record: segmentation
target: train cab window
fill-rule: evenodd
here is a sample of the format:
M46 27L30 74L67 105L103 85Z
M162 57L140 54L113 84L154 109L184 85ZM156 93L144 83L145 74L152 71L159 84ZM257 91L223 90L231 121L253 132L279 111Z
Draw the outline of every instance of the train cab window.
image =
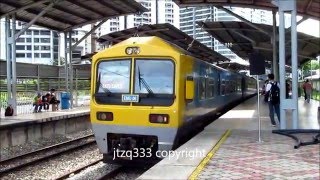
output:
M97 77L97 90L96 88L97 93L129 93L130 88L130 84L131 60L127 59L129 60L114 60L102 61L98 64Z
M137 59L135 62L134 93L145 94L173 94L174 90L174 65L173 61L166 59L162 60L156 59Z

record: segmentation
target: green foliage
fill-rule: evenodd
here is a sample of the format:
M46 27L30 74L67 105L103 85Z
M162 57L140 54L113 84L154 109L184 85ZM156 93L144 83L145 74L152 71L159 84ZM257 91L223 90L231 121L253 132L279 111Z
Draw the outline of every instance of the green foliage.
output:
M58 66L59 64L58 59L54 59L52 62L52 65ZM64 65L65 63L65 59L61 57L60 58L60 65Z
M309 61L304 64L303 63L303 67L302 65L304 71L310 71L310 69L315 70L320 68L320 64L319 61L315 60L311 60Z
M311 98L315 100L320 101L320 92L315 90L313 90Z

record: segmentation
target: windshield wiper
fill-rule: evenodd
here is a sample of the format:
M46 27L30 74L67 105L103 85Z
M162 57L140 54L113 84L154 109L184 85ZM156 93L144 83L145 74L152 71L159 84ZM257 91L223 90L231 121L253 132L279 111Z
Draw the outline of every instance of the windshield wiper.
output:
M148 92L148 94L154 95L152 94L154 94L152 90L145 80L143 79L145 78L141 77L140 69L138 65L138 73L139 87L141 91L141 82L143 84L145 88Z
M112 93L109 89L102 87L101 80L101 71L98 76L97 84L96 88L97 94L100 86L101 88L107 95L111 95Z

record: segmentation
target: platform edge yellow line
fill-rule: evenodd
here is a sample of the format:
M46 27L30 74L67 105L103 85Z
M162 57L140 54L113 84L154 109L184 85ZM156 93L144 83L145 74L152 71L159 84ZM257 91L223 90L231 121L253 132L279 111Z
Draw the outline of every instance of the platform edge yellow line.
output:
M226 130L225 132L219 140L213 147L206 156L200 163L197 167L192 173L189 177L188 179L191 180L195 180L200 173L201 173L204 168L208 163L212 157L213 157L220 147L225 141L231 133L231 130Z

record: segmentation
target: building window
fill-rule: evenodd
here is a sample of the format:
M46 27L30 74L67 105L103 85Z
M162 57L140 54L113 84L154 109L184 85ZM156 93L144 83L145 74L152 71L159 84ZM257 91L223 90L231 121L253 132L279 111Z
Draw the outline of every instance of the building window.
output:
M34 30L34 35L39 35L39 30Z
M23 53L16 53L16 57L19 58L24 58L25 56L25 54Z
M39 53L34 53L34 57L37 58L39 58L39 56L40 58Z
M16 42L25 42L25 38L18 38Z
M41 50L50 50L50 46L41 46Z
M49 43L50 41L50 39L48 38L41 38L41 43Z
M31 38L26 38L26 42L31 42Z
M37 43L39 42L39 38L34 38L34 42Z
M27 53L27 58L31 58L31 53Z
M50 31L46 30L44 30L39 32L41 33L39 34L44 35L50 35Z
M31 50L31 45L27 45L26 48L27 50Z
M17 45L16 48L16 50L25 50L25 46L23 45Z
M27 35L31 35L31 30L27 30L26 33Z
M40 49L39 46L35 45L37 46L34 46L34 50L39 50Z
M50 53L41 53L41 57L44 58L50 58Z

